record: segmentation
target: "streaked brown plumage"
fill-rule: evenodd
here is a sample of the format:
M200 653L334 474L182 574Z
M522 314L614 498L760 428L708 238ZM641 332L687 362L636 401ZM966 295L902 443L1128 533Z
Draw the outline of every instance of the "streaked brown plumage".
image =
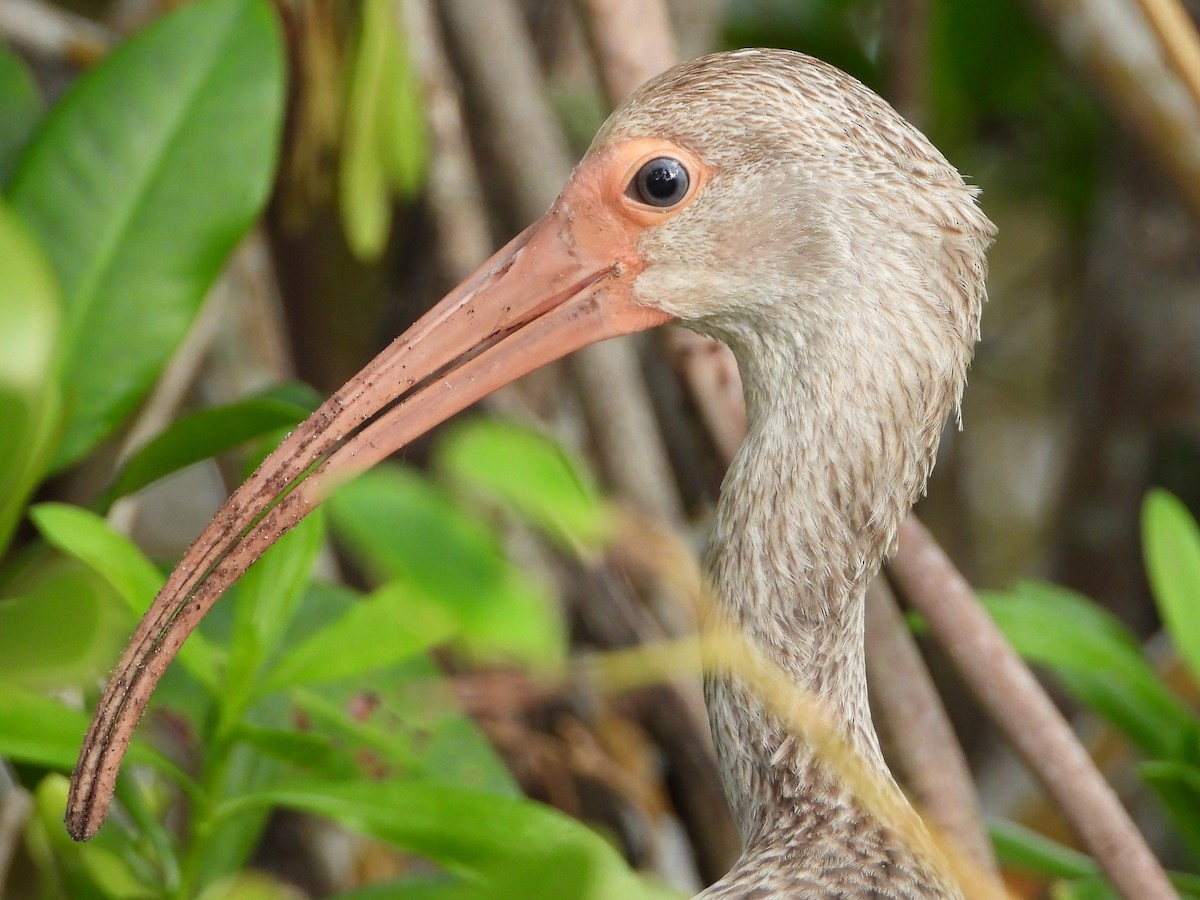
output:
M187 633L226 587L340 477L360 471L495 387L586 343L674 320L729 343L738 359L746 391L750 432L727 476L714 528L709 568L718 606L792 681L819 702L827 720L898 800L904 821L914 818L887 774L870 720L863 664L863 596L908 509L925 485L944 423L962 392L984 297L985 251L993 230L955 169L888 105L847 75L806 56L777 49L711 55L680 65L644 86L611 116L553 208L348 383L288 439L224 507L177 567L126 651L106 691L76 769L68 816L73 835L90 837L103 819L121 754L159 675ZM747 846L741 860L705 897L958 898L927 840L908 841L857 798L824 759L780 724L738 680L712 676L706 688L727 793ZM651 203L636 190L637 174L661 156L677 159L690 175L689 189L668 204Z

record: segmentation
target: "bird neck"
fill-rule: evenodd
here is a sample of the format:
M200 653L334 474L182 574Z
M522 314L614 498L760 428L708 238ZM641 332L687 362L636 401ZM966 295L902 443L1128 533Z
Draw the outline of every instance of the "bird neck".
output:
M865 591L892 544L897 527L923 485L936 444L899 417L912 412L902 373L879 372L879 360L843 358L823 376L827 368L810 364L821 348L794 346L740 348L733 342L744 381L750 432L724 480L708 566L717 612L783 673L866 766L883 777L886 789L898 792L886 770L869 714L864 659L863 616ZM846 806L845 790L805 737L782 725L737 677L717 677L707 683L710 717L731 804L747 844L780 825L781 814L791 819L789 827L824 821L830 803Z

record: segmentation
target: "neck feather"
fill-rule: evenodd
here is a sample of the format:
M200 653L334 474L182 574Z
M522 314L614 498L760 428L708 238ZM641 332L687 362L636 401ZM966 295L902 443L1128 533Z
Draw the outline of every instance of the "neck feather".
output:
M893 544L896 528L924 485L948 404L941 396L913 407L912 377L889 369L889 359L841 357L835 366L813 365L827 353L810 345L760 343L749 349L732 340L742 373L750 425L749 433L726 478L714 528L709 570L718 611L818 707L825 719L898 796L881 757L867 702L863 637L863 607L866 588ZM809 745L778 722L737 680L714 676L707 685L710 716L731 804L747 844L780 827L782 816L791 828L822 819L827 804L852 801ZM897 367L911 366L911 360L892 359Z

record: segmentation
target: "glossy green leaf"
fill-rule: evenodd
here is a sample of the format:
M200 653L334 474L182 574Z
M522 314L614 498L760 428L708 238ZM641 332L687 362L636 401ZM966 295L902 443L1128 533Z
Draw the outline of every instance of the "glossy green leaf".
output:
M250 440L299 423L315 409L317 398L305 385L281 385L257 395L224 406L208 408L176 420L161 433L138 450L123 467L106 495L107 502L135 492L165 476L195 463L230 451Z
M369 595L338 619L286 653L264 681L262 690L266 692L304 684L359 678L372 671L395 664L446 641L457 630L453 619L443 606L431 601L414 589L402 584L389 584Z
M443 606L458 626L462 647L472 653L486 657L504 656L538 665L557 665L565 656L563 637L548 597L505 559L495 539L479 523L467 517L425 479L406 469L385 466L369 471L338 491L327 503L336 532L352 552L381 578L398 580Z
M538 896L544 900L591 898L664 898L678 896L640 880L608 844L582 824L558 812L521 798L510 798L417 781L335 782L296 780L231 804L279 805L327 816L361 833L409 849L488 889L538 886Z
M30 516L47 542L64 553L80 560L100 574L116 591L131 612L138 617L144 614L163 582L161 574L129 539L111 529L103 519L88 511L67 504L45 503L32 508ZM215 691L220 653L198 633L193 633L180 649L178 659L198 681Z
M424 129L416 81L407 62L395 5L389 0L365 0L361 5L361 28L353 59L339 182L340 209L349 245L360 258L377 259L385 248L391 223L393 190L409 195L418 188L424 171L425 149Z
M51 463L60 413L60 405L55 369L55 353L60 327L60 299L52 273L35 240L11 208L0 201L0 309L0 443L0 556L8 543L30 494Z
M14 165L42 114L43 106L41 95L32 76L20 58L0 43L0 189L7 183Z
M1143 509L1144 552L1147 570L1159 611L1173 643L1195 678L1200 679L1200 529L1182 502L1163 490L1154 490L1147 495Z
M56 463L60 467L78 460L133 410L186 332L228 253L262 210L272 182L285 91L282 50L275 16L266 0L199 0L161 18L78 79L38 129L14 173L10 197L45 247L62 287L66 311L60 372L70 416Z
M1023 657L1052 671L1070 692L1116 726L1153 757L1170 757L1178 752L1190 727L1191 715L1186 706L1166 688L1143 657L1135 639L1117 619L1087 599L1066 589L1043 583L1025 582L1006 593L987 593L980 597L1004 634Z
M573 548L596 548L611 532L612 520L611 511L580 464L568 457L559 444L531 430L500 419L475 419L455 427L438 446L438 464L454 479L503 503L536 526Z

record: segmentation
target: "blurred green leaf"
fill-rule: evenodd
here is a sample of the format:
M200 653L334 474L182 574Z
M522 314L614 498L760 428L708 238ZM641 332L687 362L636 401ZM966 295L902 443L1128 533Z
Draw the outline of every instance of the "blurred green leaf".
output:
M13 595L0 599L0 682L37 689L60 689L90 682L108 671L128 628L128 621L113 590L94 572L75 560L54 555L20 578L21 585L12 587Z
M1189 764L1164 761L1150 761L1138 766L1139 775L1154 789L1167 811L1179 836L1183 839L1196 857L1200 859L1200 768Z
M1166 491L1153 490L1146 497L1143 508L1144 555L1149 578L1159 611L1171 640L1195 679L1200 680L1200 529L1182 502Z
M432 659L418 655L399 665L374 672L358 683L341 682L291 690L288 695L310 728L335 740L349 757L367 765L370 773L382 775L400 774L512 796L520 794L511 775L475 722L460 710L451 685Z
M1027 659L1051 670L1072 694L1114 724L1149 755L1163 758L1177 755L1193 720L1187 707L1166 688L1143 657L1135 639L1117 619L1081 595L1050 584L1024 581L1007 593L988 592L980 597L991 615L1018 652Z
M353 777L357 772L349 759L335 748L332 740L327 736L310 732L293 731L262 727L241 721L233 734L234 739L244 742L266 756L294 765L305 771L326 776Z
M93 842L79 843L72 841L62 826L62 812L67 802L68 782L64 775L52 774L42 779L35 792L35 809L27 828L27 844L43 878L43 895L50 897L70 897L74 900L88 900L104 898L120 898L130 900L152 900L161 896L160 891L139 878L133 867L128 842L115 841L107 833Z
M57 700L11 685L0 684L0 756L13 760L69 772L76 760L91 717L82 711L68 708ZM191 783L177 767L157 751L135 739L128 753L129 763L150 765L170 775L182 785L187 786Z
M41 249L18 217L7 205L0 201L0 311L0 458L0 556L7 546L29 496L50 465L60 414L60 404L55 372L55 350L59 334L60 304L57 287Z
M486 657L504 656L540 666L559 664L565 655L564 638L548 597L506 560L492 535L458 509L426 479L401 467L383 466L366 473L342 488L326 503L336 532L355 556L382 579L394 579L413 588L431 600L440 602L458 625L462 646L473 654Z
M1099 871L1097 864L1090 857L1009 820L988 820L987 826L998 860L1004 868L1029 871L1060 878L1078 878L1096 875Z
M234 808L243 804L279 805L327 816L360 833L410 849L477 883L487 892L471 896L517 896L535 884L541 900L577 900L582 897L654 898L678 897L674 893L648 885L632 873L616 851L582 824L558 812L521 798L510 798L410 780L335 782L296 780L231 804ZM519 893L494 894L496 887Z
M260 871L248 869L211 884L198 896L196 900L303 900L307 895L302 893L295 887ZM338 893L339 899L344 895Z
M359 678L369 672L394 664L446 641L456 630L454 621L445 608L404 584L388 584L366 597L337 620L287 652L265 679L262 688L264 692L317 682Z
M426 149L418 86L408 63L394 4L388 0L365 0L361 5L361 29L353 57L339 185L340 209L349 245L361 259L378 259L386 245L391 222L393 189L406 196L418 190L424 173Z
M81 458L134 408L188 329L204 295L230 251L264 206L272 180L283 105L284 76L281 44L273 12L265 0L199 0L161 18L78 79L37 130L13 175L10 198L45 246L62 287L66 313L60 373L70 415L55 466L62 467Z
M112 530L103 519L88 511L68 504L46 503L31 508L30 516L46 541L62 552L80 560L100 574L117 592L131 612L138 617L144 614L163 582L163 578L153 565L129 539ZM180 649L178 659L196 679L211 690L216 690L220 654L200 633L193 633Z
M28 140L43 112L43 102L38 88L26 66L18 56L0 43L0 190L7 183L15 163Z
M165 476L195 463L227 452L250 440L299 423L315 409L318 399L313 391L305 385L296 383L276 386L260 394L224 406L208 408L176 420L161 433L142 447L125 463L105 497L105 506L121 496L133 493Z
M1092 877L1069 882L1060 882L1054 885L1051 892L1052 900L1120 900L1119 896L1102 877Z
M531 430L500 419L473 419L454 428L438 447L438 463L452 478L505 504L533 524L572 548L594 548L610 536L612 525L611 511L581 465L567 456L559 444Z

